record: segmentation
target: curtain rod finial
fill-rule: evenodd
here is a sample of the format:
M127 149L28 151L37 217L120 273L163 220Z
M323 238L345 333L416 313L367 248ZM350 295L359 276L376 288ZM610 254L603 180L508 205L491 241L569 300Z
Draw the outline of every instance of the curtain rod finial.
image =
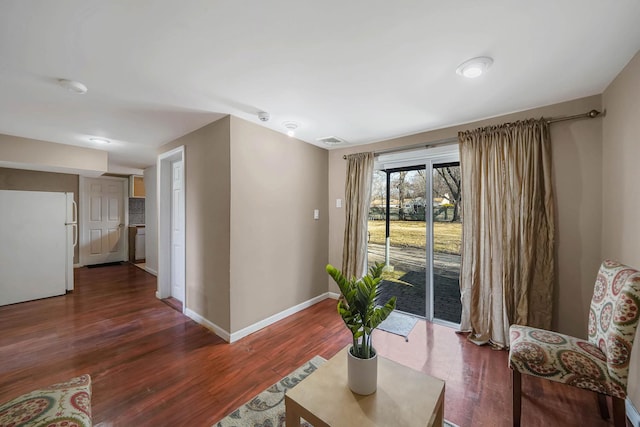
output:
M589 118L594 118L601 114L601 112L594 109L590 111L587 114Z

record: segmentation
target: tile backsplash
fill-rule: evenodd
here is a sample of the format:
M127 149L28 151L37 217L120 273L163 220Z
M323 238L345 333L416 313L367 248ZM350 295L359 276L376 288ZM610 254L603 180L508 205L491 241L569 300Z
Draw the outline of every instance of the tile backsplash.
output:
M129 198L129 224L134 225L141 224L145 224L145 198Z

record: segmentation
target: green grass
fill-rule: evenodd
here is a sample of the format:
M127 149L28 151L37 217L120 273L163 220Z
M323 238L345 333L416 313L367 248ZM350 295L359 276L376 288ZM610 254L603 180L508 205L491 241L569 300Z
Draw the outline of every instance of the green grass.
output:
M424 221L390 221L390 228L391 246L396 246L422 248L426 247L426 226ZM454 254L460 254L461 238L461 223L441 222L434 222L434 252ZM370 243L385 244L385 221L379 220L371 220L368 222L369 238Z

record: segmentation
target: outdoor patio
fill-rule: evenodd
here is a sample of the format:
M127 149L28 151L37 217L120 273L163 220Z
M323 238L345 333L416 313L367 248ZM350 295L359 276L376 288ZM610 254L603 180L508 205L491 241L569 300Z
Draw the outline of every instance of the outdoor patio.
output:
M406 272L397 279L410 285L387 280L381 283L380 301L385 301L395 295L397 299L397 310L423 317L426 316L425 290L426 286L425 253L424 249L392 246L390 250L390 263L396 271ZM443 320L458 324L460 322L461 308L459 284L460 256L442 253L434 253L434 318ZM369 262L384 262L385 245L369 243Z

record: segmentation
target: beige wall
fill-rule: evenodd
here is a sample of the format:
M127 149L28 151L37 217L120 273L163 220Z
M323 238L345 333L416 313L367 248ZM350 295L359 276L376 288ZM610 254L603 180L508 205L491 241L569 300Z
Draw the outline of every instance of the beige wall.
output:
M39 170L47 170L58 172L69 172L79 174L85 173L96 176L108 171L108 153L104 151L81 147L48 142L0 134L0 162L10 163L17 168L29 169L36 165Z
M79 190L79 179L78 175L55 173L16 169L6 168L0 168L0 190L42 191L61 192L74 192L74 199L78 204ZM74 264L79 263L78 244L74 249Z
M602 257L614 259L636 268L640 268L640 185L640 52L635 56L604 92L603 103L607 113L603 123L603 184L602 213L603 217L602 232ZM640 331L636 336L631 362L628 389L629 397L636 408L640 409Z
M562 332L586 338L588 311L596 275L600 262L600 243L602 180L602 119L596 119L561 122L551 125L556 202L557 256L557 281L554 298L554 328ZM342 245L344 226L344 208L335 208L335 199L344 199L345 170L346 164L342 156L350 153L385 149L425 143L456 137L459 130L473 129L482 126L529 118L563 116L583 113L593 109L601 109L601 96L590 97L445 129L418 134L368 145L339 150L332 150L329 154L329 262L335 265L341 265ZM337 286L327 279L331 292L338 292Z
M164 152L181 145L185 145L186 243L187 308L232 334L278 313L326 292L326 276L328 220L327 210L327 151L240 119L228 116L163 146L159 152ZM313 220L313 209L320 209L320 221Z
M162 147L159 152L164 152L181 145L185 145L186 261L186 307L225 330L230 331L230 274L229 270L230 216L230 117L228 116L180 138Z
M268 317L326 292L327 239L329 219L327 213L327 151L238 118L231 117L231 332L236 332ZM320 209L320 220L313 220L313 209Z

